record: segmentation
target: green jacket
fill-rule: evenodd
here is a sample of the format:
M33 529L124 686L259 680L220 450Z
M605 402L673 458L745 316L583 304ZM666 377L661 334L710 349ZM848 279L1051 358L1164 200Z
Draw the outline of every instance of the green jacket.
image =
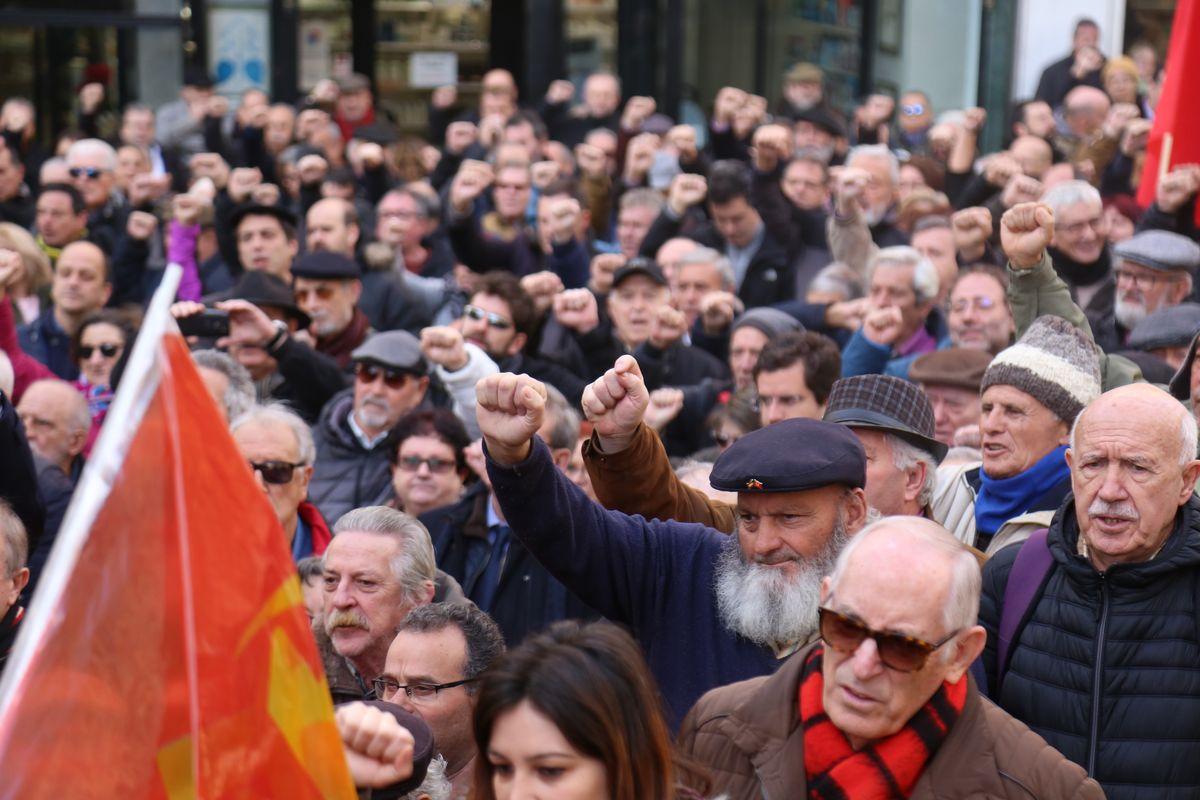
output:
M1043 252L1041 260L1034 268L1026 270L1014 270L1010 262L1007 268L1009 279L1007 295L1014 319L1018 340L1038 316L1052 315L1061 317L1085 333L1089 339L1094 340L1090 325L1084 313L1072 298L1068 286L1055 272L1047 253ZM1130 359L1101 352L1100 362L1103 391L1144 380L1138 366Z

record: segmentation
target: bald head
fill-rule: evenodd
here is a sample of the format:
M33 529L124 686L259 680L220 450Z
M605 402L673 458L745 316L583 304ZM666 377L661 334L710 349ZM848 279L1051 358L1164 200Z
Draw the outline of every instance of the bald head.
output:
M1016 138L1010 148L1010 153L1020 164L1023 172L1027 175L1040 179L1052 163L1053 152L1050 144L1043 138L1031 135L1024 135Z
M1077 418L1071 432L1071 448L1075 449L1078 435L1084 430L1101 429L1115 424L1134 427L1147 433L1158 431L1164 435L1164 453L1171 454L1181 465L1195 459L1197 454L1197 433L1193 430L1184 430L1190 424L1195 425L1195 420L1186 407L1166 391L1147 382L1139 382L1113 389L1103 394L1084 409Z
M306 216L305 228L307 249L311 252L316 251L327 251L353 258L359 235L359 229L357 212L351 203L341 198L324 198L311 206Z
M1109 97L1100 89L1090 86L1078 86L1068 92L1064 100L1065 119L1071 131L1077 135L1086 135L1092 133L1102 125L1111 105Z
M87 402L83 395L70 384L59 379L47 379L34 382L25 390L17 409L25 429L30 446L34 453L69 474L74 460L84 449L91 424L91 417Z

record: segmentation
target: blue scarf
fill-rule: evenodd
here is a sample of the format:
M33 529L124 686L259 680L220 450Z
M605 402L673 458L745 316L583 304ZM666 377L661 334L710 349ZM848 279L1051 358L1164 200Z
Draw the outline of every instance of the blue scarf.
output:
M1011 477L1003 479L990 478L981 470L980 475L982 483L975 502L976 530L990 537L1007 521L1027 511L1035 499L1069 476L1069 470L1063 455L1067 447L1062 445L1053 450L1028 469Z

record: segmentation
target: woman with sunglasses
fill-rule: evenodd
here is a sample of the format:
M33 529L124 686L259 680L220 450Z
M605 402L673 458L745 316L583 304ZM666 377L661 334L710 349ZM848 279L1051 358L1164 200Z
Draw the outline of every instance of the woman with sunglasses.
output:
M392 482L394 496L388 505L418 517L428 511L455 503L461 498L466 479L471 475L463 453L471 441L462 423L451 411L443 409L414 411L401 419L391 433L392 441L386 445L392 468Z
M81 372L73 385L87 398L92 418L92 425L84 452L88 454L98 434L114 394L112 379L114 369L134 337L133 327L118 313L111 310L101 310L90 315L83 320L72 339L72 352Z
M561 622L527 639L482 676L474 716L474 735L479 751L473 788L475 800L506 800L530 797L552 797L558 800L673 800L677 798L701 798L701 794L684 784L701 785L706 782L681 760L672 744L661 710L661 698L637 645L624 630L608 622L589 623Z

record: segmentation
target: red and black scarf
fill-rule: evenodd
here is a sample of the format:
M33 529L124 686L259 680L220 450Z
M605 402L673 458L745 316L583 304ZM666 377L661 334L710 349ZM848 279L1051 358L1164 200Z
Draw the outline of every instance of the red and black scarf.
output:
M804 729L804 756L809 798L813 800L890 800L909 797L918 779L961 713L966 700L968 682L965 676L955 684L945 683L923 707L896 733L861 750L854 750L843 732L836 728L823 709L822 647L818 646L807 656L799 692L799 716Z

